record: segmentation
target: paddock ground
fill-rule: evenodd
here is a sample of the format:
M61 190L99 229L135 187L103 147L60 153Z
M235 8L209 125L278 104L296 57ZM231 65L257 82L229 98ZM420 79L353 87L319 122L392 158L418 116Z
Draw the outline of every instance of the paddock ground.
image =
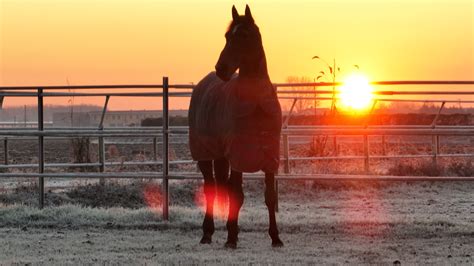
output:
M217 228L212 245L198 245L202 213L198 207L186 203L171 206L171 222L161 221L161 214L148 208L94 208L68 204L50 207L40 210L32 206L14 204L1 206L0 211L0 265L17 264L151 264L338 264L399 264L473 265L474 251L474 182L406 182L383 185L327 187L308 184L289 188L282 186L278 216L281 236L285 244L284 248L271 248L267 231L267 213L260 190L246 187L247 198L241 214L241 230L238 250L223 249L226 233L223 221L216 221Z

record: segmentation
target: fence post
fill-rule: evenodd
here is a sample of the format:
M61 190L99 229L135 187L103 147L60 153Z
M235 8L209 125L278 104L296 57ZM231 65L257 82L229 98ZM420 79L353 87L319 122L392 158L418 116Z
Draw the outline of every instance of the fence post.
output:
M439 142L439 136L434 136L433 134L432 139L432 156L433 154L432 161L433 167L437 167L438 163L437 160L439 149L439 145L438 140Z
M155 136L153 139L153 156L155 163L157 160L157 139Z
M44 122L43 90L44 89L40 88L38 90L37 103L38 101L38 130L40 134L38 138L39 143L38 144L38 173L43 175L44 171L44 136L40 133L43 133L44 127ZM39 176L39 207L41 210L44 206L44 176Z
M382 155L384 156L386 155L385 140L385 135L382 135Z
M289 151L289 141L288 136L287 134L283 134L284 164L284 173L287 174L290 172ZM294 97L294 99L291 106L289 111L285 119L282 124L282 129L287 129L289 124L289 120L293 112L293 111L298 99ZM278 196L279 192L278 185L278 181L279 180L275 179L275 188L276 198L275 209L277 213L279 209L279 203ZM275 91L277 91L277 87L274 87Z
M289 150L289 138L287 133L284 133L283 136L283 145L284 165L284 173L289 175L290 171ZM277 213L279 209L278 191L279 192L278 188L278 184L277 180L275 185L276 197L276 202L275 206Z
M105 172L105 144L104 139L101 135L98 139L99 160L100 165L99 168L99 172L101 173ZM102 185L106 184L105 183L105 179L104 178L100 178L99 180L99 184Z
M169 168L169 153L168 155L169 149L169 142L168 138L169 134L168 129L169 129L168 114L169 104L168 93L169 88L168 77L163 77L163 97L162 95L163 103L163 133L162 131L163 137L163 151L162 155L163 165L162 163L163 179L162 183L163 185L162 189L163 191L163 220L169 220L169 184L168 180Z
M437 135L436 137L437 141L436 151L438 156L441 152L440 151L441 141L440 143L441 136Z
M8 139L6 136L4 139L4 164L7 165L9 164L8 153ZM8 168L7 169L8 171Z
M433 166L437 168L438 162L437 163L437 159L439 152L440 149L439 144L439 136L437 135L433 135L432 138L432 152L433 156L432 160ZM446 103L446 101L443 101L436 115L431 124L432 129L435 129L437 124L437 122Z
M289 141L287 133L283 134L283 141L284 165L284 173L287 174L290 172L290 168L289 153Z
M287 133L283 134L283 156L285 159L285 164L283 167L283 172L286 174L290 173L290 151L288 135Z
M105 144L104 137L100 136L98 140L99 158L99 164L100 162L99 171L101 173L105 172ZM103 132L103 125L108 105L110 99L110 95L107 95L104 104L103 109L101 115L101 117L98 128ZM101 177L99 181L100 186L105 184L105 178Z
M366 135L364 135L364 142L363 140L364 146L364 157L365 155L364 162L364 168L365 174L369 174L370 170L369 165L369 149L368 136Z

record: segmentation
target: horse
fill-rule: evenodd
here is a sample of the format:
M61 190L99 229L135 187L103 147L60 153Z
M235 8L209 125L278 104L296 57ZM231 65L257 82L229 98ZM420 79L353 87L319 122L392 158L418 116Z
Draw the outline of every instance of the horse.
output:
M283 243L279 236L275 213L276 203L275 178L279 165L279 150L282 119L281 109L276 92L269 77L262 40L258 27L255 23L248 5L245 10L245 15L239 15L235 7L232 7L232 20L225 35L226 43L220 55L214 71L210 73L195 86L192 93L189 110L189 142L192 159L198 162L198 166L204 178L204 192L206 200L206 211L202 225L203 233L200 244L212 244L212 236L215 230L213 210L217 187L225 187L229 202L229 208L226 226L228 233L225 248L236 248L239 230L238 221L239 213L244 201L242 173L262 171L265 173L265 201L269 214L269 232L273 247L282 247ZM235 73L239 68L239 74Z

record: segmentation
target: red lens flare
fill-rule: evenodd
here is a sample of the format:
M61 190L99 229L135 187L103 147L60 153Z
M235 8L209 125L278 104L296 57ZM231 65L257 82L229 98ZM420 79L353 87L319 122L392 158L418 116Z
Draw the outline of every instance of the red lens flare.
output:
M146 184L143 191L143 195L146 203L150 209L154 212L161 212L162 208L162 201L161 186L157 184L151 183L147 184Z
M213 211L213 216L218 219L225 221L227 220L228 213L229 207L228 196L226 187L216 185L215 196ZM195 203L205 214L207 206L206 197L204 191L204 184L196 191L195 198Z

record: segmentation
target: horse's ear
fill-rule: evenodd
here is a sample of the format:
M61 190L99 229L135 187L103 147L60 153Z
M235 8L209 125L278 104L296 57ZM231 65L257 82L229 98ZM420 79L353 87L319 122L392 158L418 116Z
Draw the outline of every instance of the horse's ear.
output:
M245 14L245 18L246 16L247 20L253 23L254 21L254 20L251 13L250 9L248 5L246 5Z
M237 9L236 10L235 5L233 5L232 10L232 17L234 21L237 21L239 17L239 15Z

